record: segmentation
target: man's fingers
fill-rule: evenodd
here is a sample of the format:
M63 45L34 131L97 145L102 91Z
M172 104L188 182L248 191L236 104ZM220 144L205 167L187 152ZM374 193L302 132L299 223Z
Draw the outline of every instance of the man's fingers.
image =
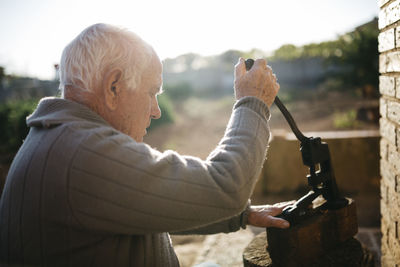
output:
M270 217L268 221L269 226L268 224L266 227L284 228L288 228L290 226L289 222L283 219L275 217L269 216Z
M270 209L270 215L274 216L278 216L277 215L281 214L284 208L285 207L281 207L273 206Z
M250 212L248 216L248 224L258 227L272 227L285 228L289 227L289 226L288 222L283 219L275 217L276 216L282 213L283 207L265 205L263 206L251 206Z
M266 65L267 63L265 59L256 59L254 65L256 67L260 67L266 70L267 69L267 65Z
M235 66L235 77L239 77L243 76L246 72L246 68L244 59L240 57L238 62Z
M288 206L292 205L297 201L295 200L290 200L292 201L287 201L274 204L273 206L275 207L279 207L284 208Z
M277 93L280 89L280 84L278 83L276 83L276 87Z
M252 68L247 72L246 67L245 60L240 57L238 62L235 66L234 77L234 85L235 95L236 99L240 99L244 96L254 96L262 100L266 104L270 107L273 102L275 97L279 90L279 86L277 83L277 79L273 72L271 67L267 65L267 61L264 59L256 59Z

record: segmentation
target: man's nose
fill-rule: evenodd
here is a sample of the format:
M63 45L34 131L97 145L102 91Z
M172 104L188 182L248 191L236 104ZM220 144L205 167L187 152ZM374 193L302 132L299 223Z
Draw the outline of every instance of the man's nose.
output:
M161 116L161 111L159 105L158 106L158 101L155 101L153 105L152 104L151 114L151 118L154 119L159 119Z

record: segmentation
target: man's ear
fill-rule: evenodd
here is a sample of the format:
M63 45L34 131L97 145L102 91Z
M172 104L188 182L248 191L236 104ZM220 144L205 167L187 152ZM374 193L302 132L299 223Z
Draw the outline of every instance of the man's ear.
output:
M120 69L113 69L106 74L103 81L103 88L106 106L111 110L115 110L116 109L122 88L122 83L121 79L122 75L122 70Z

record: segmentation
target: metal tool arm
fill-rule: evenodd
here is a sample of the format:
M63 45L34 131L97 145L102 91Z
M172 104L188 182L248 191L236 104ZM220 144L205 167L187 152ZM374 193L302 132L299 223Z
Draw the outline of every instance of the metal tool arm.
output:
M283 212L281 217L285 218L292 224L297 223L309 214L311 204L314 199L320 195L321 195L327 200L325 207L329 209L335 209L343 207L347 205L347 200L339 196L339 192L331 163L329 149L327 143L321 142L321 138L317 137L305 137L298 128L292 116L277 96L276 97L274 103L276 104L284 116L296 137L300 142L300 149L304 165L308 166L309 170L309 175L307 175L308 183L312 188L310 192L301 198L294 204L286 208ZM247 59L245 63L248 72L254 64L254 59Z

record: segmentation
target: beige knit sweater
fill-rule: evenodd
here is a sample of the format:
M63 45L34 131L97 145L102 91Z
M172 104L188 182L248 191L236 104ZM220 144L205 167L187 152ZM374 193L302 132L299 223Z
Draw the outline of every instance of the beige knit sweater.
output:
M36 110L27 120L30 131L12 164L0 202L0 266L179 266L167 232L202 233L228 232L237 230L246 225L246 214L242 213L245 209L264 160L269 137L268 119L270 111L264 103L253 97L245 97L236 103L224 136L218 145L205 161L198 158L180 155L172 151L160 152L143 143L138 143L126 135L114 129L98 115L86 107L66 99L46 98L41 100Z

